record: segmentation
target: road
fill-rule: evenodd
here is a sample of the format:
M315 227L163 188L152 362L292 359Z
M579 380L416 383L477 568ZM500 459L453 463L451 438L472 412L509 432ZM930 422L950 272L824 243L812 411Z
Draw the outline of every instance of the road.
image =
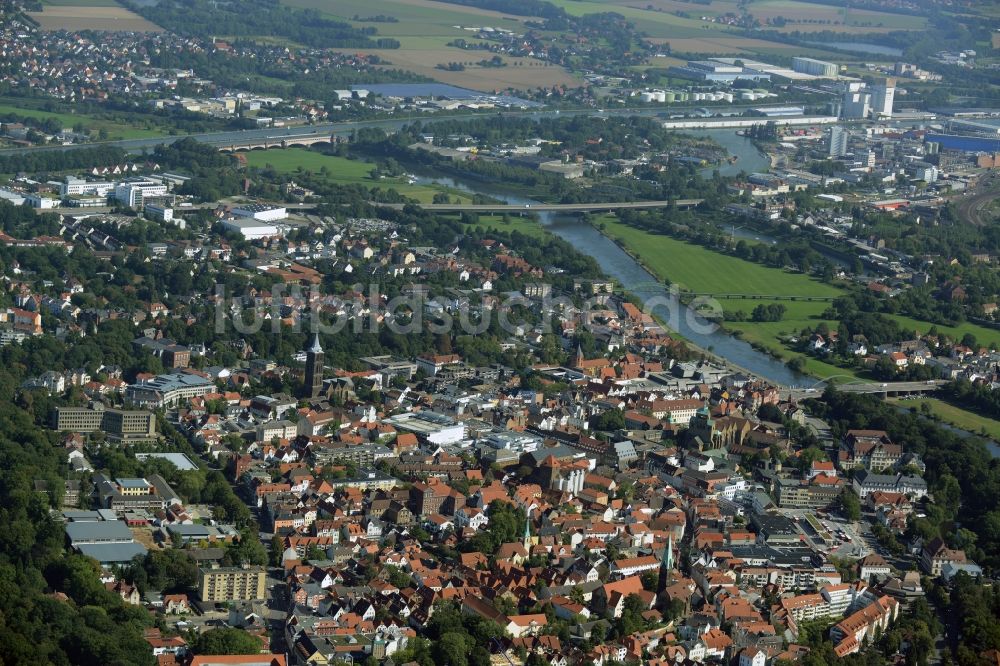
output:
M861 382L837 385L837 390L850 393L881 394L911 394L932 392L948 383L942 380L931 380L929 381L910 381L879 383L871 382ZM790 398L798 400L813 397L818 397L821 393L821 389L813 388L792 388L788 390Z
M687 199L670 202L662 200L624 202L604 203L562 204L539 204L523 205L501 204L418 204L423 210L443 212L550 212L594 212L627 209L665 208L672 204L678 207L692 207L701 203L702 199ZM378 204L387 207L400 209L409 204L396 203L394 204Z
M112 213L115 207L107 206L89 207L61 207L45 209L32 209L39 213L55 213L70 216L86 216ZM219 207L220 202L203 203L193 204L186 206L179 206L175 209L175 213L181 214L187 211L199 209L215 209ZM313 210L317 204L307 203L287 203L282 205L288 210L292 211Z
M668 113L683 113L694 108L653 107L600 110L589 108L517 112L498 112L454 114L440 114L430 117L418 117L325 123L287 128L269 128L170 135L155 138L135 139L57 146L35 146L0 150L0 155L17 154L32 151L63 151L102 145L119 147L131 153L138 153L145 149L151 149L161 144L168 144L190 137L202 142L220 146L238 144L249 141L269 139L280 140L302 135L325 134L347 136L361 128L380 128L392 130L418 121L425 124L447 120L458 120L497 115L516 117L547 118L560 116L595 115L607 116L620 115L634 115L652 117ZM722 115L737 115L752 108L764 108L769 105L728 105L717 107L708 107L712 112Z

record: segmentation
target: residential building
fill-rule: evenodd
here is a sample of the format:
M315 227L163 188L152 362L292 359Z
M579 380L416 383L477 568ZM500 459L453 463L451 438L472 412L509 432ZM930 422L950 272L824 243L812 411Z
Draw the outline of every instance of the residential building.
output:
M844 157L849 151L850 132L845 128L838 126L831 127L828 145L829 149L828 153L830 157Z
M215 569L199 569L199 597L202 601L220 603L235 601L244 601L266 599L266 569L261 566L248 566L246 567L223 567Z
M852 614L834 626L830 631L830 636L835 645L834 650L835 654L839 658L858 652L865 646L873 641L876 635L883 633L888 629L898 616L899 612L899 604L893 597L883 596L876 599L870 604Z
M964 564L968 561L964 550L950 549L940 537L936 537L923 547L920 561L921 567L925 573L934 576L940 576L945 565Z

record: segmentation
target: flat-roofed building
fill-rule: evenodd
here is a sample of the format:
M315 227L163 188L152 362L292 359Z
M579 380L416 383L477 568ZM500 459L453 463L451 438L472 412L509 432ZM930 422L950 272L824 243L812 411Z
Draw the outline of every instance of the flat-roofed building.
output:
M225 567L214 569L200 569L199 597L202 601L219 603L235 601L248 601L266 599L266 569L261 566L250 566L248 567Z
M118 491L124 496L128 497L152 494L152 487L150 483L143 478L121 478L116 480L118 487Z
M131 441L156 439L156 417L152 412L140 410L107 409L98 403L91 407L80 408L60 406L54 409L50 417L50 428L61 432L88 433L103 431L113 440L127 440Z
M176 405L193 397L201 397L215 390L215 384L209 379L187 371L159 375L151 380L141 381L126 388L126 400L135 405L157 409Z
M825 78L834 78L838 76L839 72L839 65L806 57L792 57L792 68L794 71Z
M411 380L417 369L417 363L403 359L400 359L387 355L363 357L359 360L367 365L385 378L389 379L396 376L400 376L407 380Z
M409 412L400 414L385 420L386 424L393 426L399 432L410 432L428 443L442 445L455 444L466 438L466 425L445 415L425 410L417 413Z
M66 526L66 533L72 548L80 553L96 560L104 567L128 563L136 555L145 555L147 551L145 547L134 541L131 531L125 523L117 520L104 520L98 512L98 520L70 521Z

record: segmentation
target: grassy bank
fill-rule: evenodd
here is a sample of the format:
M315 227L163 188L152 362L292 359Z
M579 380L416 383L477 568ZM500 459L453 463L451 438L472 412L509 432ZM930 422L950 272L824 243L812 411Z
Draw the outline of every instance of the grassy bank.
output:
M921 398L916 400L898 401L901 406L913 407L922 410L925 404L929 410L931 414L943 422L964 430L985 435L995 439L1000 439L1000 421L976 414L936 398Z
M676 284L681 288L699 293L794 296L800 298L834 298L844 292L839 288L816 280L806 275L760 265L666 236L652 234L624 225L612 216L604 216L597 221L604 224L604 232L620 244L658 278ZM748 319L757 305L782 304L786 310L783 319L777 322L728 321L723 326L755 347L785 361L801 355L785 346L788 339L798 335L803 328L813 328L823 321L835 328L836 322L822 318L822 313L830 306L828 301L819 301L724 297L716 299L724 312L742 311ZM804 357L804 372L817 378L840 377L847 380L858 377L858 373L811 357Z
M78 123L83 125L88 132L107 131L107 140L121 140L158 137L168 134L163 129L134 125L122 125L119 121L107 120L84 114L52 112L26 106L22 103L2 102L0 106L0 115L10 114L42 120L54 119L61 123L64 128L72 128Z
M279 173L294 174L300 170L322 175L328 182L338 185L361 185L371 188L394 189L404 196L413 198L422 203L431 203L435 194L447 193L453 202L470 203L473 198L468 193L438 185L409 184L405 179L397 177L389 177L376 180L369 175L376 165L371 162L324 154L304 148L279 149L254 151L244 153L248 166L260 168L270 167Z
M620 223L612 216L603 216L596 221L604 225L604 232L624 246L632 255L636 257L658 278L676 285L681 289L700 293L770 295L809 297L835 297L842 294L841 290L800 273L795 273L746 261L663 235L655 235ZM750 308L761 301L745 301ZM825 309L823 303L815 303L820 310ZM798 302L787 302L787 306Z

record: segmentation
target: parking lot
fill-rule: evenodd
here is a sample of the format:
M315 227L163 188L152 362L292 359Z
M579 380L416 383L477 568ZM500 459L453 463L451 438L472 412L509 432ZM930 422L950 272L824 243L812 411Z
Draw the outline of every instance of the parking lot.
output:
M818 551L830 556L854 559L859 559L874 551L876 546L867 523L852 523L835 514L829 514L825 517L818 516L813 510L791 509L783 512L789 517L795 520L807 543ZM818 532L806 517L809 514L822 528L823 532Z

